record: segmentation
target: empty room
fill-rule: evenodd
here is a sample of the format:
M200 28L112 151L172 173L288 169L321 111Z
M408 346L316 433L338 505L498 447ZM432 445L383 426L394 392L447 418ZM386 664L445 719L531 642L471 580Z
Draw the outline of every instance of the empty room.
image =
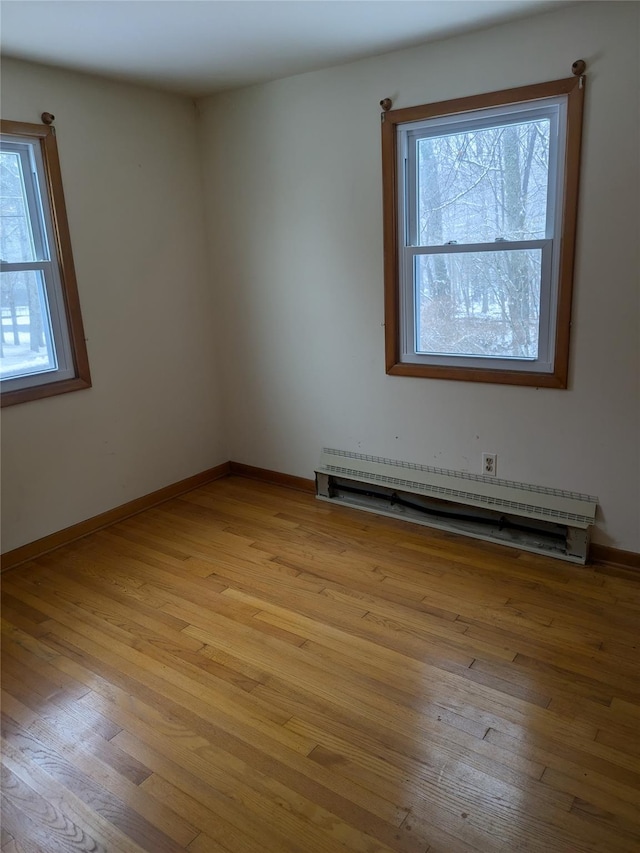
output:
M0 386L2 406L2 853L637 853L640 837L640 3L569 0L3 0L1 5L0 296Z

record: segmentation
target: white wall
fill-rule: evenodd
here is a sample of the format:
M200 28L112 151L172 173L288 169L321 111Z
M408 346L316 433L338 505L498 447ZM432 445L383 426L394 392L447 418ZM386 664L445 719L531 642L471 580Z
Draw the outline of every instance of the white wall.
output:
M602 506L595 541L640 551L640 460L638 284L638 4L606 2L582 4L457 38L210 98L202 102L208 232L219 310L224 319L224 405L228 415L230 457L235 460L309 478L324 445L479 473L482 450L496 452L501 477L597 494ZM384 361L379 101L388 96L400 107L570 76L571 63L580 57L588 62L588 80L569 390L538 389L385 376Z
M215 345L216 310L209 284L204 236L202 187L197 151L196 113L190 100L10 60L2 68L2 116L8 119L39 123L42 111L54 112L76 270L94 388L3 409L3 552L228 460L222 429Z
M69 218L94 387L89 390L3 409L3 552L229 459L309 477L323 444L478 472L482 450L498 452L500 476L594 493L602 504L595 541L640 551L640 454L638 286L638 4L588 3L446 41L211 98L200 103L207 214L205 235L194 109L187 99L9 60L3 63L2 116L36 123L43 110L55 113ZM379 99L391 96L398 107L567 76L572 60L582 57L589 63L570 386L562 391L391 377L384 374L379 116ZM213 286L209 281L204 237L209 243Z

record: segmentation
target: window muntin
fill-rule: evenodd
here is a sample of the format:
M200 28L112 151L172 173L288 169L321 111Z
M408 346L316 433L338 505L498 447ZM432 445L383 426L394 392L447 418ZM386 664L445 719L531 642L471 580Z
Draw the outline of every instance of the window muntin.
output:
M385 237L385 325L387 372L391 374L566 387L584 77L394 111L383 114L383 189Z
M91 386L76 286L54 135L51 127L3 122L0 151L0 289L1 327L0 376L3 405Z

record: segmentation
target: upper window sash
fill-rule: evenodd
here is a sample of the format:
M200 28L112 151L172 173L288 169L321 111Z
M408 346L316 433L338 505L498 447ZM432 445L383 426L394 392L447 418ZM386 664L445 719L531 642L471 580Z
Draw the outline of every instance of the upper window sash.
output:
M471 118L467 115L449 115L403 124L397 127L398 174L402 177L400 188L400 207L403 213L399 223L401 245L415 247L423 245L438 245L422 243L419 238L417 143L421 140L478 130L486 130L534 122L540 119L548 120L550 124L549 145L549 160L547 172L547 197L545 235L547 239L553 238L561 223L556 223L555 211L562 208L562 164L557 153L563 150L566 143L566 128L567 96L561 96L526 105L516 105L480 110ZM504 240L511 246L513 241ZM451 244L447 242L439 245L446 246Z
M46 236L46 229L44 223L44 212L40 200L41 196L38 179L38 170L42 174L44 170L41 153L38 147L34 146L31 140L12 137L10 141L3 136L2 141L2 151L15 154L20 163L20 173L30 231L31 244L33 255L33 260L49 260L50 258ZM11 263L11 261L3 258L2 263ZM28 262L24 258L23 263Z

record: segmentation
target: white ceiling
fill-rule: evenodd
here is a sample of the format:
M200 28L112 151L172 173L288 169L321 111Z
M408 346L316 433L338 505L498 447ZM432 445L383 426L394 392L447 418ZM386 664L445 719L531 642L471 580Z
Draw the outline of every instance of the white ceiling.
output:
M564 5L563 0L182 0L2 0L0 7L2 54L134 82L195 96L308 71L420 43Z

